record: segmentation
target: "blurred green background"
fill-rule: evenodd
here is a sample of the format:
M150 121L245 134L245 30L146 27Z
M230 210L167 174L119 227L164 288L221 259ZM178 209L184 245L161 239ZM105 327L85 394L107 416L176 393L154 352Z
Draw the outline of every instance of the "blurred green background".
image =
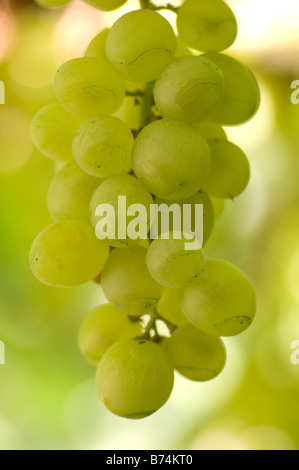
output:
M6 365L0 365L0 449L288 449L299 449L299 366L291 363L291 343L299 338L299 107L291 104L291 82L299 77L299 30L298 25L299 5L297 0L232 0L228 1L235 12L239 25L239 38L230 52L249 65L257 75L262 90L262 105L256 117L244 126L227 129L229 138L244 149L251 163L252 177L247 191L234 202L227 202L207 249L207 255L229 260L245 271L254 283L258 298L258 314L253 326L239 337L225 340L228 352L228 364L222 375L211 383L199 384L190 382L177 376L174 391L168 403L157 414L138 422L117 418L106 411L97 396L94 384L94 368L85 363L78 352L76 340L78 326L82 317L104 300L96 283L72 290L53 289L39 284L31 274L28 263L30 246L37 233L51 222L46 205L47 188L54 173L53 164L32 148L28 131L29 121L38 109L54 100L51 84L57 66L65 60L82 54L91 38L104 27L111 24L121 12L104 14L77 0L58 12L43 10L30 1L2 0L0 4L0 79L6 84L6 104L0 106L0 338L5 343ZM137 3L132 0L120 12L135 8ZM173 22L173 13L166 15Z

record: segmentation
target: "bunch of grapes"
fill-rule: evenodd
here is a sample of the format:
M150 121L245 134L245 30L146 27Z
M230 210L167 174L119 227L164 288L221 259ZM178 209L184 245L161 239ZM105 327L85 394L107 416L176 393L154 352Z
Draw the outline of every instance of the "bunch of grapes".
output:
M221 337L238 335L250 326L256 311L256 300L253 288L246 276L235 267L224 261L205 258L203 246L208 242L222 200L235 198L245 190L250 178L250 169L247 157L240 148L228 141L222 126L240 125L251 119L259 107L260 95L256 80L248 68L235 59L221 52L234 42L237 32L236 19L224 0L187 0L179 7L154 5L148 0L141 0L141 9L127 13L93 39L84 56L64 63L57 71L54 81L54 89L58 102L43 108L32 121L32 138L39 151L60 164L49 189L48 206L54 222L37 237L32 246L30 263L33 274L41 281L51 286L62 287L78 286L93 280L100 284L108 303L100 306L86 316L79 329L79 347L84 357L97 365L96 384L100 398L110 411L122 417L141 418L151 415L166 403L173 388L175 370L184 377L199 382L213 379L221 373L226 363L226 351ZM174 220L170 224L168 238L163 237L162 228L154 240L127 237L127 229L134 216L124 218L118 204L119 196L125 196L128 207L138 203L148 209L154 202L170 209L175 202L181 207L203 205L203 245L190 250L185 247L186 235L175 237ZM103 204L113 206L116 216L114 233L106 240L107 222L96 209ZM90 4L104 10L112 10L124 4L125 0L87 0ZM178 38L169 22L158 11L167 8L177 13ZM153 220L149 217L138 221L148 235ZM37 0L43 4L58 6L68 2L60 0ZM166 325L168 334L161 334L161 322ZM190 224L194 226L194 212Z

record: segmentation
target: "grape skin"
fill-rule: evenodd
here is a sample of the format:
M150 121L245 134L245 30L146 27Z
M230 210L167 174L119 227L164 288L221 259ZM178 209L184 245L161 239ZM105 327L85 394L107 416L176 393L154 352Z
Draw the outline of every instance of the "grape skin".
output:
M109 31L109 28L105 28L105 29L101 31L98 35L95 36L88 46L85 53L85 56L90 57L97 57L106 60L106 42Z
M218 139L227 140L227 136L226 133L219 123L218 123L211 121L206 121L196 124L196 127L200 132L204 138L208 141L211 139Z
M87 283L96 277L103 268L108 257L109 251L107 245L97 239L90 224L82 220L72 220L59 222L51 225L41 232L35 240L32 246L30 254L30 267L35 277L41 282L51 286L60 287L74 287Z
M153 202L151 194L147 191L139 180L133 176L123 174L109 178L103 182L95 192L92 198L90 206L91 221L94 227L97 227L101 217L95 215L97 207L102 204L110 204L114 209L116 221L115 226L115 238L111 238L104 240L107 243L112 246L119 247L125 247L136 244L141 240L139 238L134 239L120 237L118 233L119 225L118 221L119 213L119 195L126 197L127 208L131 205L138 203L142 205L146 210L146 219L140 223L144 228L146 233L148 233L150 226L150 207ZM124 221L122 221L121 228L126 228L130 222L134 217L128 216L126 219L126 227ZM99 231L97 231L97 236L99 236Z
M176 58L182 57L190 55L193 55L192 52L186 45L178 35L177 37L177 43L175 55Z
M203 204L203 246L205 246L209 239L211 235L214 225L215 216L212 202L210 198L206 192L201 190L189 198L182 200L175 201L175 204L179 204L181 211L181 227L183 227L183 208L184 204L191 205L191 227L193 234L195 230L195 225L194 212L196 204ZM174 203L160 198L155 198L154 203L158 205L165 204L169 207ZM170 222L169 232L172 232L174 230L173 225L173 219ZM160 236L162 228L160 223L158 226L158 234Z
M178 10L177 19L177 25L179 34L182 39L189 47L197 50L206 52L215 51L221 51L231 46L235 40L237 35L237 23L234 14L227 4L222 0L186 0Z
M54 177L50 185L47 199L49 212L53 220L56 222L60 220L73 219L82 219L89 220L89 209L90 201L95 191L102 181L98 178L95 178L83 172L75 162L71 162L60 170Z
M146 82L154 80L174 57L176 45L176 38L173 30L167 20L158 13L151 10L144 9L130 12L124 15L116 21L109 32L106 44L106 54L108 59L118 72L124 78L133 82L144 81Z
M83 171L94 177L109 177L121 173L125 168L130 166L131 157L134 141L134 139L129 127L122 121L116 117L105 115L85 121L78 129L73 142L73 153L76 161Z
M127 1L128 0L82 0L86 3L92 6L93 7L103 11L112 11L117 9L124 5Z
M73 0L35 0L36 3L41 6L49 8L55 8L64 6L71 2Z
M243 151L237 146L227 141L215 139L209 141L211 152L211 170L203 185L204 189L212 196L227 199L233 199L241 194L246 188L249 182L250 176L250 166L247 158Z
M112 251L102 273L101 282L103 292L109 302L113 305L129 315L141 316L150 313L159 300L162 294L162 287L150 276L146 264L146 249L140 246L135 246L124 249L120 247Z
M188 322L187 318L184 315L179 305L179 298L178 296L179 290L165 287L163 291L162 295L157 305L157 311L160 316L164 319L170 322L175 325L180 325L184 324Z
M160 238L153 240L148 250L146 260L148 269L152 277L159 283L164 286L172 288L182 288L187 286L198 280L205 268L205 257L202 249L185 250L185 245L186 241L181 233L182 239L164 239Z
M178 58L168 65L156 81L154 91L155 102L162 115L167 118L180 120L188 123L195 124L209 119L213 112L217 107L221 101L224 88L222 71L213 62L204 56L188 56Z
M216 64L222 72L224 81L224 91L222 100L211 116L212 120L216 121L223 125L230 126L234 126L242 124L250 120L256 113L260 105L261 97L259 87L255 78L251 71L245 66L237 60L227 55L218 53L209 53L202 56Z
M142 104L139 99L137 103L135 96L127 96L122 104L122 105L114 114L114 116L120 119L128 125L132 131L139 132L142 125ZM133 92L136 90L134 88Z
M187 323L181 326L175 330L167 341L166 351L170 357L175 368L181 375L191 380L203 382L211 380L218 376L225 367L226 359L226 351L223 341L218 337L207 335L192 325Z
M202 331L213 336L234 336L239 334L246 330L250 325L256 313L256 298L252 285L244 274L231 264L220 260L207 260L205 271L199 280L193 285L181 290L179 294L180 305L184 314L193 325Z
M146 189L156 196L169 200L178 200L190 197L198 191L201 187L210 170L210 152L208 144L196 128L185 123L167 119L163 119L152 123L144 128L138 136L135 142L132 158L134 172L144 185Z
M47 106L41 109L34 117L31 123L31 138L36 148L45 156L55 161L59 161L68 162L73 160L72 147L72 142L78 128L82 121L66 111L60 104L56 103Z
M125 86L123 80L114 71L108 62L97 57L85 57L70 60L62 65L58 70L54 78L54 91L57 98L64 107L71 113L77 116L85 118L91 118L103 113L114 113L121 105L125 96Z
M165 351L158 345L148 341L143 340L120 341L108 350L99 363L96 376L96 381L98 393L105 406L113 413L119 416L131 419L142 419L154 413L165 404L171 394L174 382L174 374L172 365Z
M220 217L224 210L225 206L225 200L220 198L212 197L210 198L213 205L215 217L216 220Z
M98 307L91 311L83 320L80 326L78 334L78 340L79 348L83 356L89 361L93 363L98 364L101 358L111 346L121 340L132 339L142 334L142 328L139 321L134 322L130 320L128 316L111 305L107 304Z

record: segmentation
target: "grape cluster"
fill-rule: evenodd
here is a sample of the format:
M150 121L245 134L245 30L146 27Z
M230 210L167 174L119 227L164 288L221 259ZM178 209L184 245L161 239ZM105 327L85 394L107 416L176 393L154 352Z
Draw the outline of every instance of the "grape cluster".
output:
M58 102L42 109L33 120L31 130L34 144L41 153L60 163L48 192L48 207L54 222L37 237L31 249L30 263L34 276L48 285L60 287L77 286L93 280L100 285L109 304L101 305L86 316L79 329L79 347L84 357L97 365L96 383L99 396L110 411L122 417L143 418L155 412L168 400L174 384L174 370L186 378L197 381L211 380L220 374L226 363L226 351L221 337L233 336L243 332L252 322L256 309L255 293L247 277L235 267L224 261L206 258L202 246L187 251L185 233L179 239L174 232L174 220L170 223L168 240L164 237L161 227L155 240L128 237L126 229L133 217L124 219L118 204L118 196L126 196L127 205L141 204L148 209L154 202L169 209L175 203L182 207L203 204L203 246L207 243L225 199L232 199L244 192L250 177L249 161L242 150L228 140L222 125L240 125L253 117L259 107L260 93L255 77L241 62L221 52L234 42L237 32L236 19L224 0L187 0L178 8L166 5L177 14L178 38L169 23L149 0L142 0L141 9L127 13L93 39L84 56L64 63L57 71L54 81L54 89ZM113 236L105 240L106 224L96 210L100 204L110 204L116 211L116 224ZM124 4L124 0L87 0L93 5L104 10L112 10ZM152 220L149 216L138 221L147 235L150 231ZM57 6L68 3L64 0L37 0L43 4ZM161 335L161 321L170 333ZM190 223L194 231L194 215Z

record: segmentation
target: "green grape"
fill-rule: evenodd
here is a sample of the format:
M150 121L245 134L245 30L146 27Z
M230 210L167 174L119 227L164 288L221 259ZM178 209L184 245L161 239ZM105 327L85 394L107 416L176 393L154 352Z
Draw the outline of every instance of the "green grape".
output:
M224 130L219 123L218 123L211 121L204 121L206 122L197 123L195 127L200 131L202 135L206 140L215 139L222 139L226 140L227 136Z
M148 238L146 239L139 240L141 241L138 243L138 245L143 247L147 249L148 249L150 244L150 240Z
M109 31L109 28L105 28L107 29L102 30L99 34L94 37L88 46L86 52L85 51L85 56L90 57L97 57L106 60L106 42Z
M156 342L156 344L158 344L160 348L162 348L166 353L167 347L168 338L167 336L159 335L159 337Z
M241 333L249 327L256 313L256 298L252 285L244 274L231 264L220 260L207 260L205 271L197 283L180 291L180 305L184 314L193 325L207 334L215 336L234 336Z
M126 81L126 88L127 92L133 94L126 97L121 107L114 114L115 117L117 117L123 121L129 126L131 130L136 131L135 133L138 134L140 130L144 125L144 106L145 102L147 103L149 99L152 100L151 90L146 90L146 88L149 88L154 85L147 85L146 83L138 82L132 82Z
M97 238L107 241L111 246L120 247L125 247L133 244L137 244L141 239L146 239L150 228L150 207L153 202L152 196L146 190L138 179L131 175L122 174L108 179L101 184L94 194L90 204L91 219L92 223L96 229ZM96 213L98 206L103 208L102 213ZM133 206L133 212L128 213L130 206ZM135 204L138 204L138 209L135 210ZM104 203L109 205L106 210ZM138 217L135 213L140 210Z
M98 307L91 311L83 320L79 328L78 337L79 348L84 357L91 362L98 364L101 358L112 345L121 340L134 339L142 334L142 328L139 321L133 321L125 314L111 305L106 304Z
M212 161L211 170L203 185L204 189L211 195L219 198L232 199L241 194L245 189L248 184L250 177L250 166L247 158L243 151L237 146L226 140L220 140L216 139L209 141L211 151Z
M146 260L148 269L152 277L159 283L164 286L171 288L181 288L186 287L199 279L205 268L205 257L202 249L194 249L190 250L185 248L185 238L177 239L163 239L160 237L152 242L148 250Z
M210 197L211 200L213 205L215 217L215 219L218 219L223 212L224 211L225 203L224 199L212 197Z
M73 153L76 161L81 168L83 170L90 175L96 177L109 177L121 173L124 169L130 165L132 149L133 149L134 139L129 127L122 121L114 116L102 115L96 118L89 119L80 126L73 141Z
M187 323L188 321L184 315L179 305L179 299L178 295L179 291L177 289L167 288L165 287L156 308L159 315L164 319L170 322L175 325L181 325Z
M177 39L177 43L175 55L176 58L182 57L190 55L193 55L192 52L181 39L179 36L175 39Z
M142 105L142 99L139 99L133 96L126 96L126 97L122 105L116 113L114 113L114 116L120 119L127 124L132 131L139 132L142 125L142 114L143 110Z
M64 107L71 113L80 117L89 118L97 116L103 113L111 114L121 106L125 96L125 87L123 79L117 75L108 62L97 57L84 57L70 60L62 65L56 73L54 80L54 91L57 98Z
M81 123L81 120L69 113L59 104L52 104L45 107L38 112L33 119L31 125L31 134L32 140L36 148L44 155L53 160L69 161L73 160L72 147L72 142L78 128Z
M35 0L36 3L41 6L51 8L61 7L66 5L72 1L73 0Z
M214 51L221 51L231 46L235 40L237 35L237 23L234 14L227 4L222 0L186 0L179 9L177 15L177 26L179 34L183 41L191 48L201 51L209 52Z
M154 93L155 101L158 108L164 117L180 120L193 124L195 124L208 119L216 108L223 96L223 77L221 71L214 63L202 56L187 56L176 59L169 65L166 68L158 78L155 84Z
M159 300L162 294L162 288L149 274L146 264L146 249L140 246L134 246L126 249L118 248L112 251L102 273L101 282L103 292L109 302L113 305L129 315L141 316L150 313Z
M165 404L171 394L174 382L174 373L172 365L165 351L158 345L154 343L140 339L140 340L121 341L110 348L103 357L98 366L96 378L96 383L99 396L106 407L113 413L120 416L132 419L139 419L144 418L154 413Z
M174 57L176 45L176 38L173 30L167 20L158 13L151 10L144 9L130 12L118 19L109 32L106 44L106 53L109 60L119 73L126 79L132 81L150 81L154 80Z
M64 162L60 160L58 160L54 162L54 173L56 174L60 172L62 170L70 163L75 163L73 162Z
M90 281L96 277L103 268L108 257L109 251L107 245L97 239L91 225L85 221L81 220L74 220L59 222L51 225L41 232L35 240L31 249L30 256L30 263L31 269L35 277L40 281L50 286L63 287L72 287L81 285Z
M136 140L133 152L133 168L136 175L150 192L159 197L169 200L177 200L186 198L196 193L201 187L210 170L210 155L209 146L198 130L194 127L182 122L165 119L153 122L147 126L141 131Z
M207 335L190 324L184 324L175 330L167 342L166 350L175 368L182 376L195 381L208 381L213 379L219 375L224 368L226 361L226 352L224 344L220 338Z
M160 219L157 222L157 230L153 231L155 236L160 235L164 232L174 232L174 218L172 217L171 208L172 204L179 204L181 211L181 229L186 233L190 234L190 228L188 231L184 224L184 205L190 205L191 211L191 235L196 231L195 206L203 204L203 246L206 244L212 232L214 225L214 212L213 205L210 198L206 192L201 190L189 198L183 200L172 202L159 198L155 198L154 203L165 208L170 212L170 220L169 227L166 227L163 231L163 225ZM164 224L166 219L164 215ZM152 227L153 229L153 222Z
M95 191L100 184L102 180L89 176L81 170L75 162L71 162L59 171L54 177L50 185L48 193L48 206L49 212L54 221L57 221L67 219L84 219L89 220L89 211L90 201Z
M215 53L207 53L203 57L214 62L223 73L224 83L224 92L222 101L212 114L211 119L224 125L231 126L239 125L246 122L252 118L256 113L260 104L260 92L258 84L253 74L248 68L232 57L223 54Z
M128 0L83 0L83 2L87 3L93 7L103 11L112 11L117 9L124 5L127 1Z

